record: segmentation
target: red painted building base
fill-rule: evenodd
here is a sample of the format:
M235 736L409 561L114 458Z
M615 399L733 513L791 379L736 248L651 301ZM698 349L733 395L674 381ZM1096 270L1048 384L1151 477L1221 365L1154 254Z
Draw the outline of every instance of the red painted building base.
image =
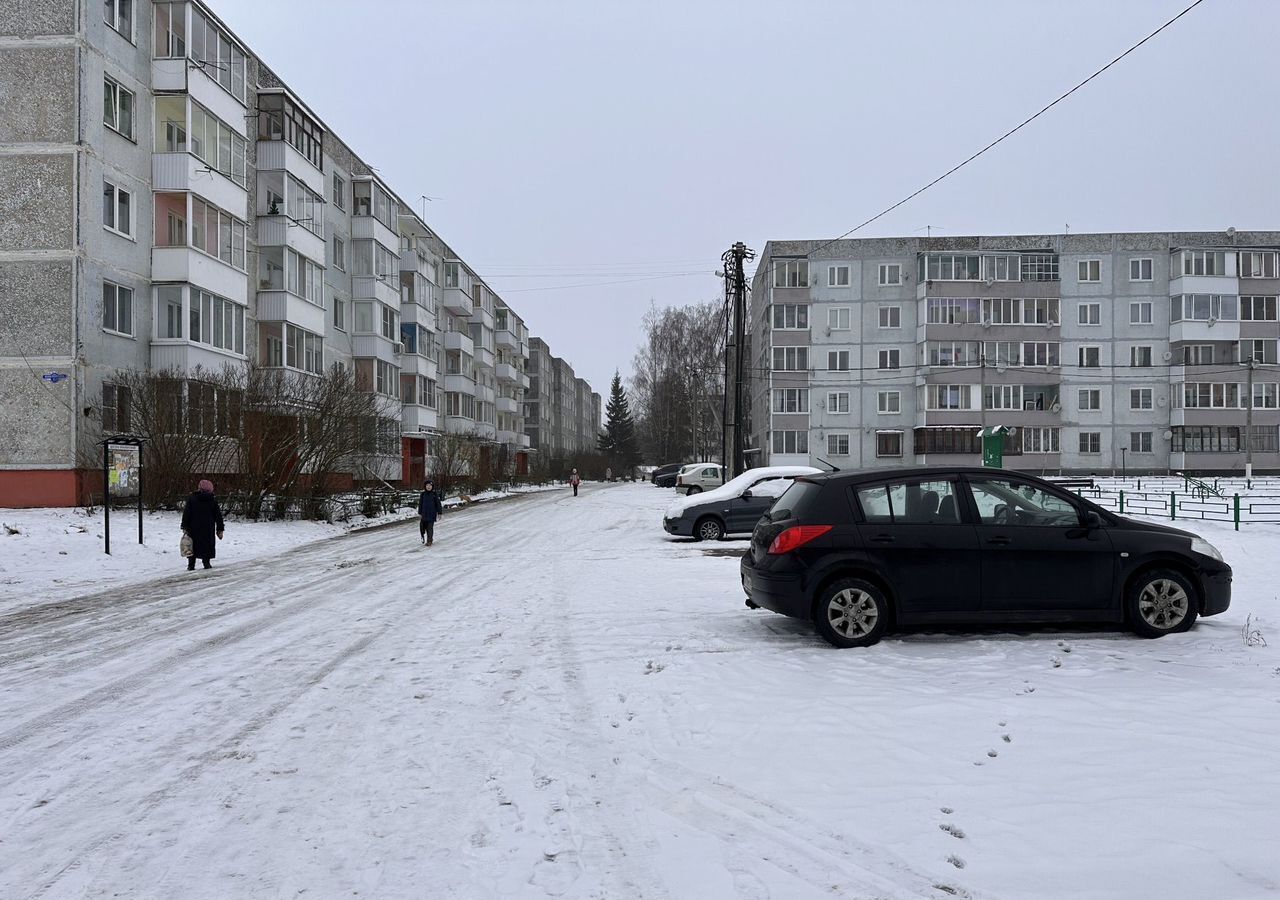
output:
M70 507L89 503L93 494L101 496L102 486L101 471L74 469L39 470L0 470L0 507L17 508L52 507Z

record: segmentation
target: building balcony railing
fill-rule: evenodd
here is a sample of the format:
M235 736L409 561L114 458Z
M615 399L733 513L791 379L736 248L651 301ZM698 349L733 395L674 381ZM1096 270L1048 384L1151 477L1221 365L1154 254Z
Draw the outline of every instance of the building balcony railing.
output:
M495 367L495 376L499 381L514 384L518 384L520 379L520 374L516 368L512 365L507 363L498 363Z

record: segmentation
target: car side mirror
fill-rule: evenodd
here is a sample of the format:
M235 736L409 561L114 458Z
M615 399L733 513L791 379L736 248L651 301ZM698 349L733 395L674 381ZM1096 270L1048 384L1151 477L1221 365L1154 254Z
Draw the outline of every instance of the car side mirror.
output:
M753 496L750 490L748 489L741 494L740 497L743 500L750 500Z
M1091 510L1086 510L1083 518L1085 527L1091 530L1103 527L1104 523L1100 515L1096 512Z

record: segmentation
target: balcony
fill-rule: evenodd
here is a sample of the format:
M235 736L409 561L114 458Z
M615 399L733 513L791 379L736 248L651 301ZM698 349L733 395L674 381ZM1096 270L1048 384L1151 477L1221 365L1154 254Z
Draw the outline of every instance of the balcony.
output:
M459 287L445 287L442 292L442 305L445 310L454 315L466 318L470 317L472 313L472 298Z
M188 282L243 305L248 302L248 277L246 273L203 253L184 246L152 247L152 280L158 282Z
M520 383L523 388L527 390L530 388L531 383L530 376L522 373L520 376Z
M520 379L520 373L511 365L507 363L498 363L495 367L495 375L498 381L513 384L518 384Z
M390 249L396 249L399 245L399 236L375 217L371 215L353 215L351 221L351 240L372 239Z
M437 410L414 404L405 404L402 408L402 429L404 433L410 434L437 431L439 427L439 414Z
M446 351L460 351L470 356L474 356L474 345L472 340L469 335L454 331L449 331L444 334L444 347Z
M1170 324L1169 343L1188 342L1196 343L1227 342L1235 342L1240 340L1240 323L1236 321L1214 320L1185 320Z
M398 281L393 282L388 278L381 278L370 275L362 275L352 277L352 299L375 299L398 310L401 304L400 293Z
M324 266L326 258L326 245L324 239L304 226L294 222L285 215L259 216L257 224L257 242L260 247L286 246L310 260Z
M516 414L519 412L520 402L511 398L498 396L495 402L497 412L505 414Z
M238 129L243 129L246 121L246 108L244 103L234 97L198 65L192 64L187 58L165 58L152 60L152 90L162 93L186 93L224 122ZM240 130L241 135L247 137L246 131Z
M475 434L482 439L492 441L496 440L497 436L497 429L495 424L477 421L475 424Z
M305 156L290 144L283 140L258 140L256 146L258 171L286 171L298 178L313 192L323 197L327 194L324 174Z
M477 396L477 387L475 381L470 377L458 374L446 374L443 379L442 384L442 388L445 392L465 394L471 396Z
M351 338L351 354L353 358L373 358L381 360L394 366L398 366L400 357L397 352L398 342L391 341L378 334L354 334Z
M499 430L497 433L497 439L499 443L510 445L517 445L519 435L516 432L503 430Z
M488 369L493 369L495 360L493 351L482 346L477 348L474 357L476 365Z
M288 322L312 333L322 335L326 333L327 321L326 310L295 295L284 291L260 291L257 295L257 320L267 322Z
M477 429L477 423L473 419L457 416L446 416L444 422L444 429L447 434L470 435L476 434Z
M518 445L522 448L528 449L531 445L531 437L527 434L520 434L518 437Z
M152 342L151 347L151 368L157 371L171 371L182 374L194 374L198 370L205 372L221 372L226 365L237 363L245 358L241 355L217 349L207 345L190 343L183 341L168 341L166 342Z
M492 387L477 384L475 390L475 396L478 402L495 403L495 393Z
M438 376L438 364L433 360L419 354L405 353L400 358L401 373L419 375L435 381Z
M520 343L516 336L513 332L504 329L496 332L496 342L498 347L502 349L518 352L521 348Z
M157 192L195 192L211 203L241 219L245 219L249 207L247 190L217 171L211 171L204 162L188 152L152 153L152 189Z

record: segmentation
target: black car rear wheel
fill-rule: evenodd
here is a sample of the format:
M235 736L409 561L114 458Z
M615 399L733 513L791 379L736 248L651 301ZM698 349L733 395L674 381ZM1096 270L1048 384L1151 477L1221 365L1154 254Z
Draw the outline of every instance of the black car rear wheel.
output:
M696 540L718 540L722 538L725 532L722 523L716 518L712 516L708 516L697 521L693 533Z
M859 578L844 578L824 586L814 606L814 622L816 630L823 638L836 647L847 648L867 646L875 643L880 639L888 625L889 615L888 603L883 593L876 585Z
M1196 591L1188 579L1180 573L1165 568L1145 572L1130 584L1126 597L1126 612L1131 628L1140 636L1153 638L1188 631L1197 617L1198 601Z

